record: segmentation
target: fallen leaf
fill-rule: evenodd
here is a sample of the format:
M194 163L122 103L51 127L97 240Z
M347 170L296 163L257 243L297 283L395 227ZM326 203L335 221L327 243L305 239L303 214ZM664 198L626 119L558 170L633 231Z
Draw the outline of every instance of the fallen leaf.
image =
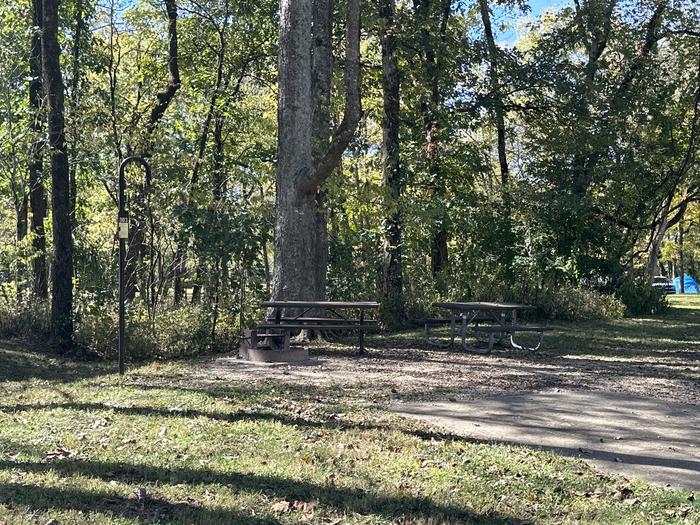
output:
M284 500L276 503L271 506L271 510L274 512L280 512L278 513L289 512L291 509L291 503L288 501Z
M109 421L105 418L99 418L94 421L91 428L96 429L105 427L109 425Z
M633 494L633 491L627 487L621 487L616 490L613 495L613 499L620 501L627 499Z

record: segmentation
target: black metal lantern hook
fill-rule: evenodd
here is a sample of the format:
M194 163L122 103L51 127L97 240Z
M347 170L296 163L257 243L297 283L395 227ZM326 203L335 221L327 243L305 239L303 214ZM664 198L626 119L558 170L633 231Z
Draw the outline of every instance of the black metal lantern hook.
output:
M125 287L126 245L129 235L129 218L126 209L126 201L125 192L126 188L125 171L127 166L133 163L140 164L143 168L145 172L146 187L150 186L151 182L151 169L149 164L144 158L136 156L131 156L124 159L120 164L118 172L119 178L118 182L119 188L119 203L117 231L119 242L119 327L118 350L118 358L119 374L124 375L125 341Z

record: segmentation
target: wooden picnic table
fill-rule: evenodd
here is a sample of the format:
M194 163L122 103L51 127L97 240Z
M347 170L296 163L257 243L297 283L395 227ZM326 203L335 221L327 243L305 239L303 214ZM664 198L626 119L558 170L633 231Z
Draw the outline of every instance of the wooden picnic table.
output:
M365 332L377 327L377 321L365 319L365 311L373 309L378 309L380 305L376 302L362 301L266 301L261 303L261 307L273 310L273 316L267 316L264 322L258 326L258 330L280 330L286 335L285 344L287 344L291 331L307 329L320 330L350 330L359 332L359 345L361 354L365 352L364 337ZM330 312L334 317L310 317L306 314L320 311ZM351 318L339 312L347 310L354 310L359 312L358 318Z
M533 310L534 306L511 303L489 302L437 302L432 305L437 308L450 310L450 341L449 346L454 346L457 318L461 320L461 345L463 350L473 350L466 345L466 338L468 326L472 325L475 335L483 334L488 337L489 345L488 351L491 351L496 337L501 339L505 333L510 335L511 346L518 349L527 348L514 342L513 335L516 331L536 332L540 333L540 342L535 349L539 348L543 332L551 329L547 327L517 325L517 314L521 311ZM479 327L478 324L485 321L492 321L496 326ZM426 321L426 338L429 338L428 325ZM510 323L507 317L510 312Z

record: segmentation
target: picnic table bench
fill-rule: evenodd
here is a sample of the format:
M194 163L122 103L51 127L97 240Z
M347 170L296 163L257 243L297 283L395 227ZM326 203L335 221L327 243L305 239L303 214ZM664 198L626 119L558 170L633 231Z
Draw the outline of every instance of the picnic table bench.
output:
M261 308L272 310L251 334L251 346L255 347L258 340L267 339L278 345L283 345L287 350L292 332L303 330L334 331L353 331L359 333L359 346L361 354L365 352L364 336L366 332L378 329L378 321L364 318L366 311L379 308L379 303L362 301L357 302L349 301L267 301L261 303ZM358 311L358 317L348 317L339 311ZM320 317L314 314L320 311L330 313L332 317Z
M457 321L461 324L460 334L462 350L476 351L466 345L466 337L469 327L477 339L483 340L489 344L486 351L479 353L490 353L495 343L508 336L511 347L520 350L535 351L541 347L544 332L553 330L550 326L517 323L517 315L519 311L534 310L533 306L509 303L487 302L435 302L432 306L450 311L450 317L443 319L425 319L425 336L428 343L440 346L454 346ZM450 324L450 342L445 344L430 340L430 325ZM536 346L530 347L516 342L516 335L519 331L539 334L539 339ZM510 322L507 318L510 313Z

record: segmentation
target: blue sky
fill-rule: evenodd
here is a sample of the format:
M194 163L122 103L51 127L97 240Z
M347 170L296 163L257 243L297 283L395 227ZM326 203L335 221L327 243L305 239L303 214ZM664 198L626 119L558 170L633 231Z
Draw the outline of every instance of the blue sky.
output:
M518 36L516 26L519 18L512 16L506 16L503 11L498 10L494 10L493 19L494 30L498 32L498 41L511 45L514 44ZM531 10L531 12L523 17L537 19L542 12L549 8L559 8L570 3L571 0L528 0ZM499 27L502 23L511 27L505 31L501 31Z

